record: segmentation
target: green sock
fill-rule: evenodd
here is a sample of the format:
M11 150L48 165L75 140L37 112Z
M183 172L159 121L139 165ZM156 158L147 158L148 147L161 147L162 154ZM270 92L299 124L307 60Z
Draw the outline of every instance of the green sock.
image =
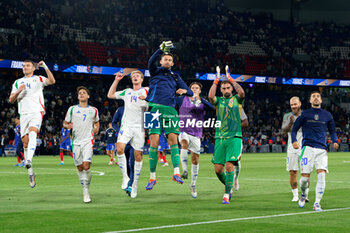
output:
M150 147L149 152L149 160L150 172L154 172L156 171L157 161L158 156L157 152L157 148L154 147Z
M233 185L234 176L234 172L233 171L231 172L226 172L226 176L225 189L225 193L228 194L230 193Z
M225 172L220 173L222 174L216 174L219 180L225 185L226 177Z
M178 144L173 144L175 145L171 145L171 158L173 165L174 169L176 167L179 167L180 161L180 156L179 151Z

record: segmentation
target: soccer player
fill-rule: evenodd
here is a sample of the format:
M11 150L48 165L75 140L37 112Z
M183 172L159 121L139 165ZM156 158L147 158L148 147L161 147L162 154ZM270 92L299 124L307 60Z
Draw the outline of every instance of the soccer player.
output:
M301 102L299 98L295 96L290 99L290 105L292 112L284 114L283 119L282 128L282 132L286 134L288 133L288 137L287 162L287 170L290 174L290 184L292 189L293 197L292 202L296 202L299 200L297 176L297 172L299 169L299 164L298 166L299 158L301 153L301 149L294 149L291 140L291 130L294 123L296 119L300 116L302 111L301 108ZM300 128L297 134L297 140L300 145L302 141L302 131ZM309 188L307 188L305 193L307 197Z
M90 97L90 92L87 88L83 86L79 86L77 89L79 104L77 105L70 106L68 110L64 121L63 126L68 129L72 129L72 147L74 163L78 170L78 177L82 186L83 190L83 199L85 203L91 202L89 190L91 179L92 174L90 168L92 160L93 155L94 135L97 135L99 131L99 117L98 110L94 107L88 105L88 101Z
M71 150L71 142L70 133L70 129L63 127L61 130L60 150L60 158L61 162L57 165L64 165L64 152L68 152L73 159L73 153Z
M125 75L119 72L115 75L115 79L110 88L107 97L111 99L123 99L125 106L122 121L117 140L117 150L118 162L123 176L122 189L125 190L128 186L129 178L127 172L127 164L125 154L125 147L129 141L134 150L135 162L134 171L134 181L132 185L131 198L135 198L137 195L137 191L138 183L142 167L142 155L145 139L145 133L142 120L144 111L148 108L148 103L144 100L148 92L148 88L141 87L144 77L142 72L137 70L131 73L131 77L133 88L128 88L124 90L116 92L116 89L120 81Z
M134 179L134 169L135 163L134 150L129 141L126 145L124 152L125 154L127 165L127 173L129 178L128 187L125 191L130 197L131 193L132 186ZM121 125L122 120L124 113L124 106L120 106L116 111L113 117L112 122L113 129L116 131L116 136L118 135Z
M13 84L11 93L8 101L13 104L17 99L18 105L18 112L20 116L21 136L24 148L25 166L28 171L30 184L31 188L34 188L36 184L35 179L35 174L32 166L32 162L37 143L37 135L41 127L43 116L45 113L43 90L45 86L51 85L55 83L55 78L43 60L39 62L37 66L44 68L48 77L34 75L35 67L35 63L30 60L25 60L23 63L23 69L24 77L16 80Z
M220 127L217 127L215 131L215 141L214 154L212 160L214 164L216 173L219 179L225 186L225 195L224 193L222 204L229 204L234 177L234 166L233 162L238 160L241 155L242 147L242 138L241 121L239 109L239 105L243 103L245 95L243 88L231 77L228 70L228 66L226 66L226 75L229 81L224 81L221 83L220 90L224 97L217 97L215 96L218 84L220 80L220 68L217 66L217 75L209 92L209 101L216 106L217 114L217 120L221 121ZM233 96L233 88L236 90L237 94ZM224 168L226 168L226 173L225 175Z
M157 51L150 57L148 64L149 71L151 75L149 89L149 93L146 99L149 103L153 117L159 116L160 120L160 128L152 128L149 130L150 138L150 148L149 152L150 168L150 179L146 187L146 190L152 190L157 181L156 182L157 149L159 145L159 138L163 127L167 138L168 144L171 149L171 157L174 169L174 171L172 179L178 183L182 184L183 182L180 176L179 163L180 165L178 142L178 134L180 134L179 125L178 126L179 119L178 114L175 108L175 94L185 94L189 96L193 96L193 92L187 86L178 74L173 72L171 69L174 64L174 58L170 51L173 46L172 41L168 41L162 43ZM160 57L160 67L157 66L157 62Z
M200 97L202 86L199 82L194 82L190 84L190 88L193 92L195 96L191 97L185 96L176 98L179 108L180 120L185 123L185 127L181 128L181 132L179 136L179 140L181 144L181 152L180 157L183 170L182 178L187 179L188 177L187 165L188 155L188 149L191 153L191 159L192 163L191 170L191 182L190 187L191 193L193 198L197 198L197 194L196 183L198 175L199 167L199 156L200 152L201 140L203 132L203 124L201 124L201 127L197 127L197 122L199 121L203 123L206 109L210 109L215 110L215 107L206 100ZM187 122L191 121L194 119L196 123L193 128L190 126L186 127Z
M163 166L164 167L166 167L170 165L167 162L166 155L166 151L170 149L169 145L167 144L166 139L164 135L164 129L161 133L159 141L158 152L158 156L160 159L160 163L164 163Z
M109 127L106 131L104 139L104 142L105 140L107 145L106 148L107 154L110 158L108 165L113 165L115 162L114 156L115 144L117 140L116 139L116 131L113 129L112 124L113 123L109 123Z
M13 142L13 145L16 149L16 155L18 163L14 166L19 167L23 167L25 162L25 160L23 152L23 144L21 139L20 130L20 121L18 117L17 118L16 116L15 121L16 126L14 130L15 134L15 138Z
M301 176L300 181L301 195L299 201L299 207L303 208L305 204L306 192L310 178L310 174L315 166L317 172L316 197L313 207L314 211L322 211L320 203L325 190L325 177L328 172L327 137L327 128L329 131L333 144L334 149L336 150L340 147L337 142L337 137L335 129L335 124L332 116L328 111L321 109L322 100L320 92L316 91L311 93L310 100L311 108L307 110L304 110L294 123L292 130L291 136L294 149L299 149L300 145L297 139L297 133L301 126L302 129L302 151L300 157L300 164Z

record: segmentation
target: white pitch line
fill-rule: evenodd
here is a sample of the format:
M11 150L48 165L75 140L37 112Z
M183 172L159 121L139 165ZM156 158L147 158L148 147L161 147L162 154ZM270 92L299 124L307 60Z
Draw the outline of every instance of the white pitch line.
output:
M298 215L314 214L317 213L330 212L346 210L350 210L350 206L346 208L341 208L325 210L321 212L313 211L301 212L282 214L273 215L261 216L252 217L238 218L232 219L218 220L202 222L196 222L184 224L173 225L169 225L154 227L143 228L124 230L118 231L104 232L107 233L115 233L130 232L145 231L163 229L173 228L189 226L218 223L228 222L232 222L248 220L263 219L280 217Z
M41 170L60 171L64 170L65 171L78 171L75 169L66 169L44 168L35 168L35 170ZM46 172L44 173L38 172L36 174L54 175L71 175L71 173L67 174L68 173L58 173ZM19 171L20 172L0 172L0 174L27 174L27 172L23 172ZM90 171L93 173L97 173L100 176L104 176L105 174L104 172L98 171L92 171L94 170Z
M350 163L350 161L344 161L344 163Z

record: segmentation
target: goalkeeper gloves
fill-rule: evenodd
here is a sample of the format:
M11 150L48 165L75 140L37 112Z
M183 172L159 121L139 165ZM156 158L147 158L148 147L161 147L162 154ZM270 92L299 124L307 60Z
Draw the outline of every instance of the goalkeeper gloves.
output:
M164 52L170 52L172 48L174 48L172 41L163 41L161 45L160 44L160 49Z
M216 79L214 80L214 84L218 85L218 84L220 80L220 68L218 65L216 68L217 73L216 74Z
M226 76L228 80L232 85L234 81L234 80L230 75L229 68L227 64L225 68L226 72Z

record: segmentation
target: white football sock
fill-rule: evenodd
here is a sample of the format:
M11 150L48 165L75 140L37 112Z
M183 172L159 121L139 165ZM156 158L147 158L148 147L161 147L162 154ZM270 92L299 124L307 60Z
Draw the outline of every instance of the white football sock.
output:
M187 171L188 167L187 168L188 154L188 150L186 149L181 149L180 153L180 157L183 170L183 171Z
M136 185L135 186L137 187L140 175L142 168L142 161L138 162L139 161L135 161L134 170L134 180L132 186Z
M199 164L195 165L196 164L192 164L191 171L191 175L192 177L191 181L191 185L194 186L196 185L197 177L198 179Z
M150 172L150 179L154 180L155 178L156 180L156 172Z
M309 187L307 187L305 191L306 198L307 196L308 198L309 191Z
M86 177L86 187L89 188L91 182L92 174L90 169L86 170L85 169Z
M80 183L82 187L84 187L83 172L84 171L79 171L78 169L78 172L77 172Z
M37 140L37 133L33 131L30 131L29 134L29 141L28 145L27 160L28 160L32 161L36 148L37 143L36 138Z
M117 155L118 159L118 163L120 168L124 178L124 176L128 176L127 173L127 166L125 154L124 153L121 155Z
M306 195L305 191L306 191L308 184L309 179L310 178L301 176L300 180L300 184L301 192L302 194Z
M23 148L24 150L24 160L26 161L27 160L28 148Z
M174 175L179 174L180 174L180 168L178 167L174 167Z
M293 196L298 196L298 188L294 188L296 189L292 189Z
M315 203L320 203L321 200L325 190L326 183L325 178L326 174L322 172L323 173L318 173L317 176L316 192L316 196Z
M240 161L238 161L238 165L234 165L234 173L235 171L234 179L236 179L237 181L240 171L241 165Z

